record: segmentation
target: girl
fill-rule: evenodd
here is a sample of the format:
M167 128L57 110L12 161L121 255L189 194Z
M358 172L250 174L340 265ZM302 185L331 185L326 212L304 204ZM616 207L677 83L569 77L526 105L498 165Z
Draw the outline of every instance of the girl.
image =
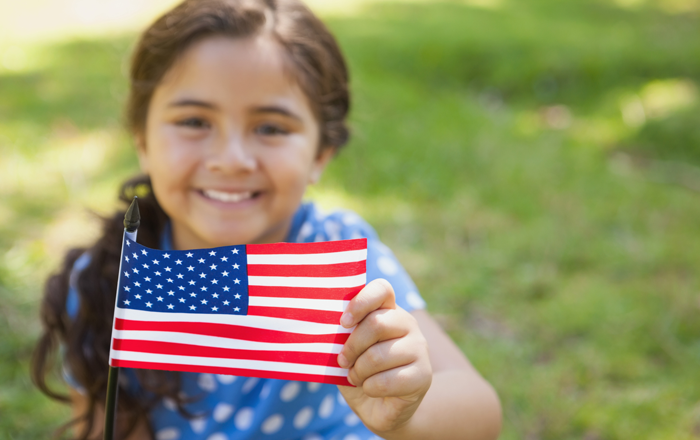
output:
M319 20L297 0L187 0L156 21L142 36L133 56L127 117L144 175L125 183L120 196L125 201L138 192L142 216L139 239L146 246L177 250L249 243L320 241L368 237L368 284L349 304L339 323L348 328L357 326L337 358L341 367L349 368L350 387L204 374L124 369L121 374L118 425L120 438L139 439L346 439L493 439L499 433L500 409L497 396L427 313L412 281L368 225L351 212L322 215L313 204L301 204L307 185L317 182L327 163L349 139L345 122L349 107L346 64L333 37ZM105 222L103 235L92 247L69 252L61 273L48 280L42 311L44 332L36 351L32 373L38 386L52 397L70 401L74 409L74 429L80 439L101 437L111 327L121 242L123 211ZM65 376L72 389L69 397L57 395L47 387L45 378L57 347L62 347Z

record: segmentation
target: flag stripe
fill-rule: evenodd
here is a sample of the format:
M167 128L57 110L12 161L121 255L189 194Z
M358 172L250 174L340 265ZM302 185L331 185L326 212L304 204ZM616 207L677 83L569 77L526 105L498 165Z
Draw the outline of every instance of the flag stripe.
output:
M126 339L142 341L160 341L174 343L178 343L199 345L207 347L214 347L245 350L274 351L288 350L299 352L332 353L339 354L343 346L339 343L273 343L236 339L224 337L195 334L188 334L165 331L145 331L115 330L113 333L113 339Z
M219 324L264 330L315 335L325 335L337 333L349 333L352 331L341 326L338 321L331 325L309 322L299 322L289 319L280 319L263 316L219 315L203 315L180 313L162 313L123 309L119 307L116 313L117 318L136 321L173 322L178 324L191 323L204 323Z
M311 288L336 288L353 287L366 284L366 274L361 274L352 276L328 278L302 277L297 277L253 276L248 276L249 285L266 286L310 287Z
M296 298L319 299L332 299L349 301L361 291L364 285L354 287L334 288L311 288L295 287L273 286L249 286L249 294L250 298L255 297Z
M338 252L367 249L367 239L361 239L346 240L312 243L285 243L263 244L252 244L246 245L246 255L277 254L312 254Z
M248 264L247 269L249 276L265 276L288 277L344 277L365 274L366 270L366 262L363 261L345 263L312 265L308 264L293 265L259 264Z
M367 249L356 250L330 253L308 254L268 254L250 255L246 256L248 265L259 264L292 265L301 265L306 264L311 265L334 264L365 261L367 257Z
M271 330L242 326L212 323L192 322L174 322L142 321L125 320L117 318L115 322L115 330L144 331L165 331L184 334L188 333L198 335L211 336L261 342L282 343L321 343L344 344L349 337L349 333L311 334L305 334Z
M249 297L249 307L253 306L270 307L286 307L292 309L303 309L325 311L343 312L350 301L319 299L293 298L280 298L258 297Z
M188 356L125 351L117 350L112 349L112 359L157 363L197 365L201 366L233 368L254 369L265 371L276 371L290 373L296 373L313 374L335 376L347 376L348 370L337 367L303 364L242 359L225 359L208 357Z
M331 376L308 374L289 373L272 371L264 371L236 368L218 367L161 363L132 361L126 360L113 359L111 365L117 367L148 369L155 369L175 371L229 375L287 380L305 381L347 386L354 386L349 383L346 377L338 376Z
M112 349L124 352L139 352L153 354L228 359L264 361L334 367L338 368L337 354L287 351L268 351L233 349L202 346L188 344L157 341L131 340L114 339Z
M294 309L275 307L248 306L248 316L261 316L279 318L324 324L339 324L342 312L325 311L304 309Z

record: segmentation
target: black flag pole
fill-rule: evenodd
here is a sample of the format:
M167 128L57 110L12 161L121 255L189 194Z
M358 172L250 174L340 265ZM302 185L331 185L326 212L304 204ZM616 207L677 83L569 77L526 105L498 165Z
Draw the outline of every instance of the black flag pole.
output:
M113 440L114 436L117 405L118 386L119 378L119 367L111 367L111 355L110 353L110 362L107 387L107 391L105 409L104 440ZM137 234L140 223L140 214L138 206L138 197L135 196L131 204L125 214L124 223L124 239L128 238L133 241L136 241ZM120 260L120 270L118 280L121 280L121 257ZM115 298L115 316L116 314L116 300ZM114 321L112 328L114 330Z

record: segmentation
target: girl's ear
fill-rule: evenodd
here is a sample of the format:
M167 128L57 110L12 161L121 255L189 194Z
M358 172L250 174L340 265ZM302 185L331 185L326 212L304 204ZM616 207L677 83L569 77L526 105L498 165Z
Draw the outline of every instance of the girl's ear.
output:
M144 174L148 174L148 158L146 152L145 140L143 134L136 134L134 137L134 141L135 141L138 158L141 170Z
M336 147L325 147L321 149L321 150L315 160L309 177L309 184L313 184L317 183L320 179L327 165L334 156L336 152Z

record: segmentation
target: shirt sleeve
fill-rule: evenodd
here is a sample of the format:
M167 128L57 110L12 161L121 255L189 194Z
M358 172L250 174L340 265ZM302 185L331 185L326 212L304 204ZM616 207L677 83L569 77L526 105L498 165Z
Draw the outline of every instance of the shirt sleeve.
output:
M357 214L349 211L340 211L330 215L323 220L320 230L324 239L329 240L368 238L367 271L367 282L381 278L386 279L392 286L395 293L397 305L408 311L426 308L426 303L420 295L416 286L411 278L388 247L381 242L373 228Z

